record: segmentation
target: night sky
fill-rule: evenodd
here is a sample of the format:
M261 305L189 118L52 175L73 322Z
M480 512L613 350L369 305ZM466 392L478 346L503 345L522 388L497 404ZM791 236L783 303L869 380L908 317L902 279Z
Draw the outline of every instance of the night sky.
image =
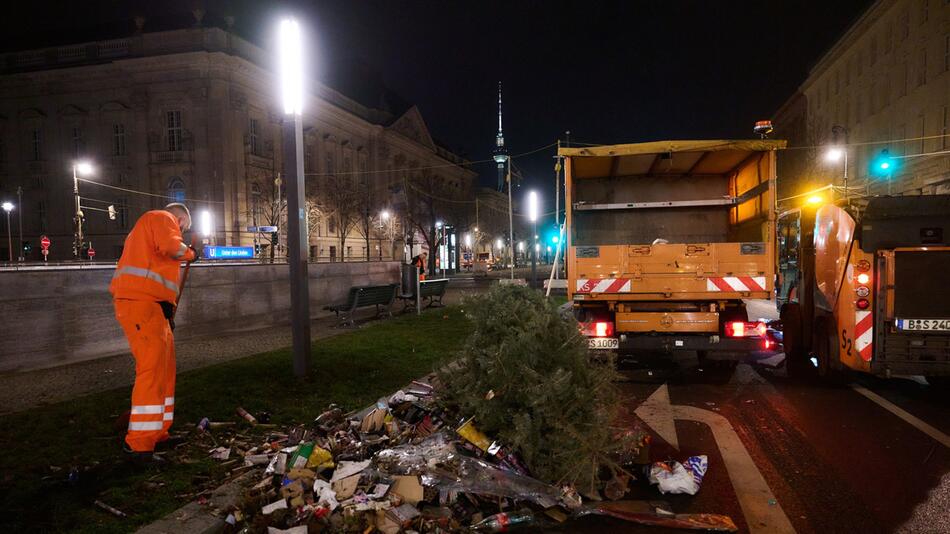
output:
M613 143L680 138L750 138L755 120L769 118L801 82L816 60L871 2L867 0L803 1L583 1L575 2L335 0L303 2L217 1L114 2L93 1L17 4L18 13L3 20L2 47L9 50L131 34L133 15L145 14L147 31L188 25L194 5L206 9L206 24L219 24L225 14L234 14L238 33L267 47L277 16L294 13L315 40L315 70L319 78L342 89L381 84L419 107L435 139L473 160L489 159L496 129L496 89L499 79L504 83L505 135L512 155L550 144L570 129L572 142ZM553 181L552 149L515 161L525 174L527 186L546 186ZM494 184L494 166L478 165L484 184Z

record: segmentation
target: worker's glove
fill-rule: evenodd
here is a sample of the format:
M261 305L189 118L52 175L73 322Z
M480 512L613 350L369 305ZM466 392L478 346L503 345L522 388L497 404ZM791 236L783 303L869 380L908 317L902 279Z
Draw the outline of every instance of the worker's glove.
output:
M192 263L197 261L200 257L199 253L198 252L193 245L188 247L191 250L194 256L192 260L189 261Z
M175 306L171 302L162 301L158 303L162 309L163 315L168 321L171 329L173 331L175 330L174 315Z

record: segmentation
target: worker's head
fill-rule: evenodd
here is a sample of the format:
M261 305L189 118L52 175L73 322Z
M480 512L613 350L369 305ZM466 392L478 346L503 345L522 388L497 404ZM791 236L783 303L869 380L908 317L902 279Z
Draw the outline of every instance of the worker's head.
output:
M183 233L191 228L192 221L190 212L186 206L182 203L170 203L163 208L177 218L180 229Z

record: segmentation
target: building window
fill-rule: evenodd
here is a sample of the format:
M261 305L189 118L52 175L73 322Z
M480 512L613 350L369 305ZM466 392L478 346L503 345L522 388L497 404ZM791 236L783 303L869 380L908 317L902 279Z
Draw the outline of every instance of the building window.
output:
M43 233L48 230L47 221L47 216L46 203L42 201L36 203L35 211L37 219L37 225Z
M330 217L327 221L327 225L328 235L335 234L336 232L336 222L334 218Z
M31 155L33 161L42 161L43 157L43 153L42 132L39 130L31 130Z
M177 110L166 112L166 129L167 149L170 151L179 151L183 150L182 141L182 131L181 112Z
M333 155L327 152L326 159L326 171L329 176L335 174L335 166L334 162Z
M260 186L255 183L251 185L251 215L252 225L255 226L261 225L263 221L263 213L262 194Z
M129 213L128 202L126 198L118 198L115 205L116 215L116 223L120 229L127 229L129 221Z
M346 249L346 257L348 258L352 258L352 246L347 246Z
M126 156L126 141L124 124L118 123L113 125L113 155L118 156Z
M903 97L907 94L908 80L908 66L907 62L902 62L899 68L899 74L900 78L898 82L899 83L898 94L899 97Z
M72 137L73 153L73 157L76 158L80 157L82 150L83 141L82 136L82 131L80 127L76 126L72 128Z
M920 53L918 69L917 78L917 85L918 87L926 84L927 78L927 53L926 49L922 49Z
M179 177L174 177L169 181L168 192L168 198L174 202L185 202L185 184Z
M941 149L948 149L950 146L950 131L948 131L948 119L950 119L948 116L948 106L944 106L942 110L942 127L941 132L942 136L941 143Z
M256 155L260 154L259 148L258 133L258 120L253 118L249 120L249 138L250 150L252 154Z

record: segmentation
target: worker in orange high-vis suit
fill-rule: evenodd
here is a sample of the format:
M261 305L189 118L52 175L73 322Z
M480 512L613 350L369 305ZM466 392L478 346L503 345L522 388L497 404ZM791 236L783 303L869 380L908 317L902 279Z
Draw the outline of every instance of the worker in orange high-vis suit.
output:
M148 211L139 219L126 239L110 288L114 301L116 317L124 332L135 360L136 373L124 450L136 460L151 461L157 443L167 440L174 415L176 368L172 319L179 292L179 277L181 262L196 260L196 252L183 241L182 233L191 227L191 213L184 204L171 203L162 210Z

